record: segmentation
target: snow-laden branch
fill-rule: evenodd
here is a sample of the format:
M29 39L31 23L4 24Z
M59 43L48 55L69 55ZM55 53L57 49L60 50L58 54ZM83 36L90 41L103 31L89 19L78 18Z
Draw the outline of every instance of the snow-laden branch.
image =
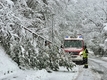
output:
M5 7L3 4L3 3L0 2L0 6Z
M103 8L102 10L104 11L106 18L105 19L107 23L107 13Z

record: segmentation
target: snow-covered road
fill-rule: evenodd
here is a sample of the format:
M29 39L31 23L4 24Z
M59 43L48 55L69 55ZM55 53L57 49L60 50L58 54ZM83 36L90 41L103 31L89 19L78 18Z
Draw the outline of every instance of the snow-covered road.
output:
M91 61L90 60L91 64L91 67L93 71L100 74L101 78L100 80L107 80L107 57L106 60L99 58L95 58L97 59L90 59Z
M86 69L81 66L79 67L80 69L79 70L79 74L77 78L74 80L98 80L100 79L95 79L94 75L92 74L94 74L92 70L90 68Z
M107 79L106 74L107 76L107 64L106 63L107 61L102 60L97 58L92 59L91 57L89 60L89 68L87 69L83 68L83 66L80 66L79 69L79 74L75 80L106 80Z

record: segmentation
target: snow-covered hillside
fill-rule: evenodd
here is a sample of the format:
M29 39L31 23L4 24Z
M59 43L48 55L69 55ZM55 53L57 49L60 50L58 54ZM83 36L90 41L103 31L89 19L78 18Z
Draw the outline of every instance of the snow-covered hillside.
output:
M49 79L54 80L59 80L59 79L63 80L68 79L66 80L71 80L75 78L76 78L76 77L78 73L77 71L78 69L76 66L75 69L72 70L74 71L67 72L67 69L61 68L59 72L56 72L48 73L45 69L41 70L27 70L23 71L19 69L17 64L13 61L9 57L4 50L3 47L0 46L0 80L5 80L3 79L8 80L51 80ZM59 75L56 75L57 74Z
M11 60L11 58L9 58L9 57L5 52L3 48L3 47L0 46L0 78L3 78L4 77L17 71L18 69L19 71L19 69L16 63ZM2 76L3 77L1 77L1 76Z
M63 41L64 36L69 35L75 36L78 34L82 34L84 37L85 42L90 49L93 50L95 55L97 55L106 56L107 54L103 49L104 49L100 44L104 44L104 42L107 38L107 34L106 33L107 31L103 24L107 23L106 8L106 1L98 0L0 0L0 41L4 48L6 52L11 57L10 61L12 59L20 66L28 68L26 69L33 68L33 69L37 68L41 69L45 67L46 68L51 58L50 56L47 60L46 56L47 57L44 53L49 53L47 54L55 53L52 57L54 56L51 61L58 62L56 59L58 56L56 58L56 54L58 54L58 49L62 43ZM46 40L52 41L56 45L51 47L56 49L50 53L50 51L45 49L46 48L45 43ZM7 68L3 71L0 72L0 75L4 75L8 73L12 72L11 69L15 70L10 65L9 69ZM5 68L2 64L3 64L7 67L8 64L0 63L2 67L0 69ZM39 35L39 36L33 34L35 33ZM106 51L106 47L105 46L105 51ZM1 60L3 60L2 57Z

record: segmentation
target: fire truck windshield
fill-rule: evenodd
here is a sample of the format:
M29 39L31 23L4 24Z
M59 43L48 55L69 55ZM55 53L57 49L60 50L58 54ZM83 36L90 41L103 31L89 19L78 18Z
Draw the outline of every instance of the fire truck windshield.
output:
M81 40L65 40L64 43L64 47L67 48L73 47L76 48L82 48L83 46L83 41Z

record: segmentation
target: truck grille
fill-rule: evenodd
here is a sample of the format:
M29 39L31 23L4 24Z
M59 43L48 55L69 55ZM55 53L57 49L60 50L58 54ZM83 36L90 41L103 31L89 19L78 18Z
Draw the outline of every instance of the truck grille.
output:
M70 55L79 55L79 53L77 52L70 52Z
M76 58L78 56L71 56L72 58Z

